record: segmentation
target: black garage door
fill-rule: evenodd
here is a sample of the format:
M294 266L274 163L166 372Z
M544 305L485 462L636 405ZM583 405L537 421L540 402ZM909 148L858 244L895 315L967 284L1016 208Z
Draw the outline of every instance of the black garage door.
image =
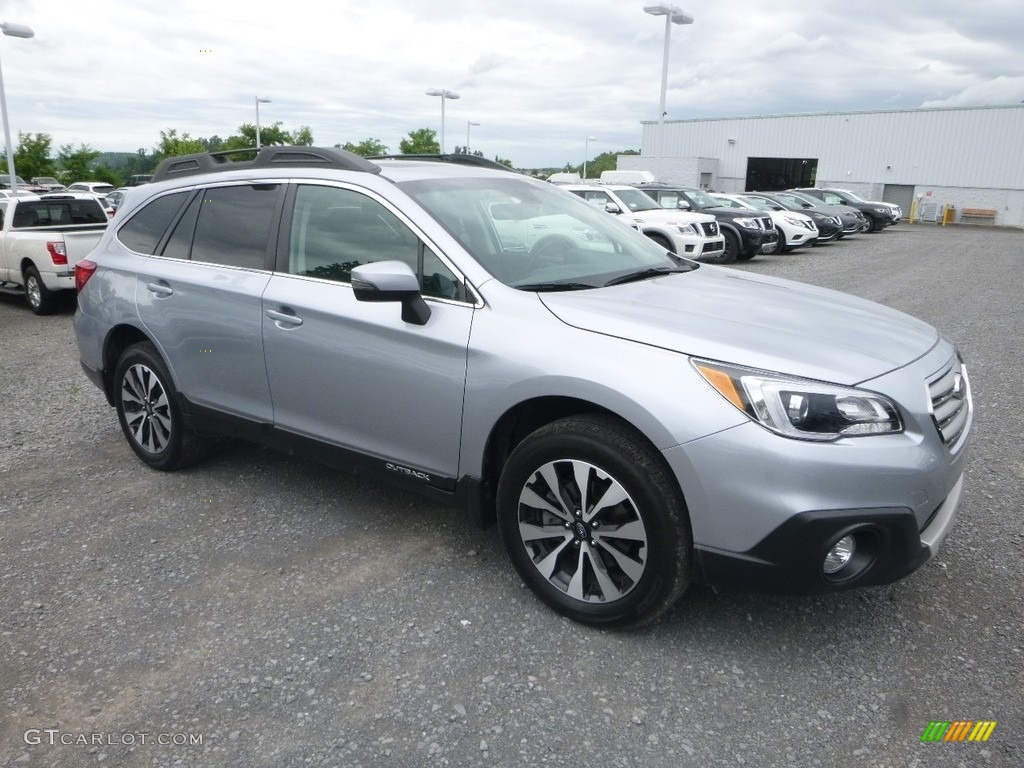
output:
M818 160L814 158L774 158L750 157L748 160L745 190L750 191L772 191L800 187L814 187Z

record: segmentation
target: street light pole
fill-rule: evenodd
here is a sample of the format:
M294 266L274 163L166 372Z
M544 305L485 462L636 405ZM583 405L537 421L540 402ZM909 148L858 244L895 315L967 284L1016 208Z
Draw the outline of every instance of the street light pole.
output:
M590 136L586 136L584 159L582 169L583 171L582 178L584 182L587 178L587 163L589 155L589 141L597 141L596 137Z
M430 89L425 94L429 96L438 96L441 100L441 120L440 143L441 154L444 154L445 150L445 99L459 99L460 97L458 93L445 89Z
M660 169L662 151L664 146L664 125L666 113L666 100L671 31L671 24L687 25L693 23L694 19L686 14L675 5L663 4L644 6L645 13L656 16L665 15L665 32L660 101L658 141L659 145L658 164Z
M263 97L255 96L256 118L256 147L258 151L261 147L261 134L259 110L260 103L271 103L271 100Z
M470 147L469 149L470 141L470 130L472 126L479 126L482 124L478 122L467 121L467 134L465 150L467 155L470 154Z
M12 194L17 193L17 178L14 160L7 110L5 89L2 74L2 67L0 67L0 110L2 114L10 188ZM29 26L8 22L0 23L3 35L25 39L34 37L34 32Z

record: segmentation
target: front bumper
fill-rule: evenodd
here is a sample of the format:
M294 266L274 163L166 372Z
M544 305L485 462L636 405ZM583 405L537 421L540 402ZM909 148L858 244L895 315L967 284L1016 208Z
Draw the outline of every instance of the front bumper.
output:
M934 557L954 523L963 485L962 475L951 492L933 514L928 525L919 532L914 512L909 509L867 509L806 512L793 517L748 551L737 553L696 546L697 578L704 583L724 587L736 586L762 591L795 594L817 594L890 583L903 578ZM823 564L830 547L845 536L852 536L857 544L856 553L847 566L834 574L824 573Z

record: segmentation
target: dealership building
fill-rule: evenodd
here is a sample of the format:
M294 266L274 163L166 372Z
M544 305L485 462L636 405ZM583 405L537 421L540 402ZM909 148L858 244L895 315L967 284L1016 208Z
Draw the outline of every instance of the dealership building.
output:
M948 220L967 223L1024 227L1024 109L1024 105L909 109L643 122L641 155L619 155L617 169L651 171L659 181L708 188L719 192L766 191L802 186L840 187L868 199L897 203L908 216L913 207L918 220L939 221L946 206L953 206Z

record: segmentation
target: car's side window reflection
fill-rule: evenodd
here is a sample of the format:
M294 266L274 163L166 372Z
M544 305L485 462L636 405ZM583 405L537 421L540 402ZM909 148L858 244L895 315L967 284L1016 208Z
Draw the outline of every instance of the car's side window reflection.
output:
M377 201L361 193L342 188L314 185L300 185L297 190L290 234L288 273L348 283L354 267L368 263L397 260L406 263L417 275L424 295L452 299L464 298L464 290L456 276L397 216Z

